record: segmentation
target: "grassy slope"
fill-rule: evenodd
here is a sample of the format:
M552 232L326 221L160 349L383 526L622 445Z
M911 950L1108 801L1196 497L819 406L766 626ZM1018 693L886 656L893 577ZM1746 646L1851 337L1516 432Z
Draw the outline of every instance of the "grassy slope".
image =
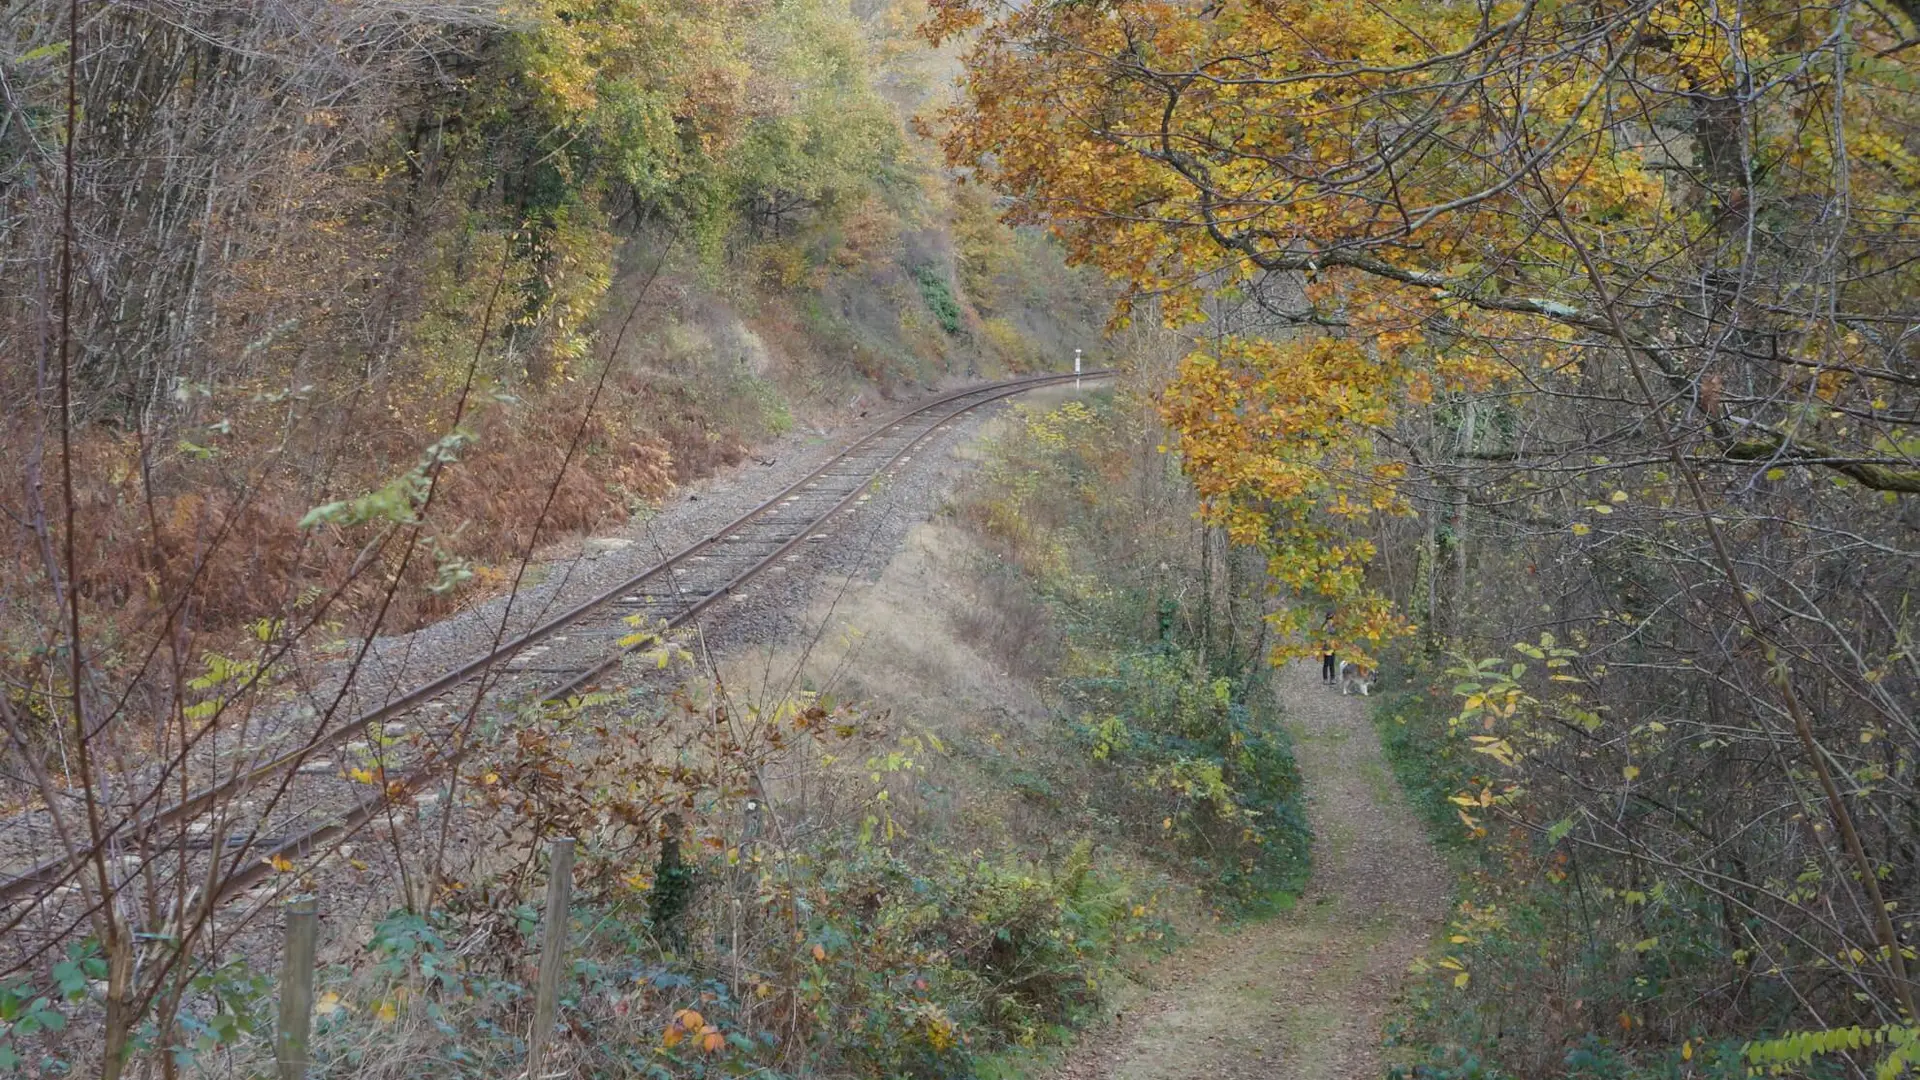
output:
M1201 574L1199 553L1182 528L1120 530L1121 518L1170 526L1162 511L1183 496L1157 454L1135 454L1152 434L1135 412L1137 401L1051 411L1075 396L1058 390L993 425L977 475L963 482L947 513L912 528L905 549L878 580L823 600L809 616L825 628L814 642L736 660L727 681L762 709L795 685L871 703L917 741L925 774L890 790L916 859L956 851L1019 862L1046 876L1079 851L1090 850L1095 870L1133 898L1132 926L1080 960L1101 992L1045 1031L1010 1040L987 1031L979 1049L1007 1048L972 1065L979 1075L1019 1074L1037 1067L1033 1055L1065 1033L1058 1025L1098 1020L1102 1007L1124 1009L1140 995L1133 970L1148 955L1133 948L1199 932L1234 914L1285 908L1304 877L1306 854L1291 755L1260 678L1219 688L1236 702L1214 722L1246 724L1252 750L1226 769L1227 781L1270 793L1259 807L1264 844L1245 848L1221 836L1221 805L1173 786L1174 763L1206 760L1206 735L1188 724L1215 683L1181 665L1202 615L1169 598L1194 593ZM1117 553L1110 539L1124 532L1153 542ZM1124 714L1129 734L1119 741L1101 720ZM1231 635L1216 626L1213 645L1222 650ZM1077 508L1061 516L1038 509L1047 505Z

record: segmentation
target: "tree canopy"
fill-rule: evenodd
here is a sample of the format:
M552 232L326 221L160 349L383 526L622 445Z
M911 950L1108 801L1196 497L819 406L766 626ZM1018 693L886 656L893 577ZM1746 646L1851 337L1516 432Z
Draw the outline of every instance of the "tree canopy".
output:
M1014 219L1049 224L1077 256L1132 288L1122 319L1146 312L1192 329L1193 347L1166 389L1162 407L1210 521L1267 553L1295 654L1333 605L1340 644L1364 651L1412 630L1431 653L1532 649L1489 705L1487 667L1469 667L1455 734L1488 755L1461 802L1470 829L1497 821L1585 849L1618 883L1652 874L1682 885L1722 928L1720 955L1765 953L1802 1023L1862 1012L1882 1023L1913 1015L1908 915L1919 891L1911 825L1913 722L1911 495L1919 491L1915 352L1920 129L1915 12L1907 3L1637 0L1400 3L1377 0L1095 0L1025 4L941 0L931 33L967 41L966 101L948 114L949 159L1010 197ZM1693 991L1730 1011L1747 1007L1748 984L1702 968ZM1802 964L1837 971L1855 998L1803 996ZM1808 864L1821 884L1802 893L1790 882Z

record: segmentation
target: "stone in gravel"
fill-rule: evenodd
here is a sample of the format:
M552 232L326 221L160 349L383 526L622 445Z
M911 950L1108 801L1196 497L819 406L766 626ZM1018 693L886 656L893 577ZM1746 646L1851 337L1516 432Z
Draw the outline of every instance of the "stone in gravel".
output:
M618 537L600 537L587 539L584 543L585 550L592 555L598 555L622 551L632 546L633 540L628 538Z

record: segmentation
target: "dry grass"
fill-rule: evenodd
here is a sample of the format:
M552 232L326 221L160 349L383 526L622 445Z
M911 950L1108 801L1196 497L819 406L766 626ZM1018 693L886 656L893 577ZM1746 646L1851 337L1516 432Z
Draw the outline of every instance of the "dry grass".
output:
M974 532L948 513L912 526L899 550L876 581L856 581L813 602L803 624L819 628L812 638L771 649L745 650L719 659L721 678L739 699L765 709L795 691L825 692L840 700L857 700L891 716L898 735L932 735L942 749L924 756L925 782L895 792L896 812L912 822L922 841L954 850L1018 850L1046 864L1062 859L1093 822L1085 803L1102 780L1082 751L1064 742L1049 687L1064 662L1064 635L1045 608ZM1102 833L1101 859L1142 880L1163 879L1165 866L1122 836ZM1207 918L1197 895L1173 884L1164 911L1185 932ZM846 764L860 766L857 753Z
M973 582L969 596L951 613L951 623L957 635L1011 676L1026 680L1036 680L1057 671L1064 654L1060 631L1048 606L1034 595L1030 586L1004 567L985 567Z

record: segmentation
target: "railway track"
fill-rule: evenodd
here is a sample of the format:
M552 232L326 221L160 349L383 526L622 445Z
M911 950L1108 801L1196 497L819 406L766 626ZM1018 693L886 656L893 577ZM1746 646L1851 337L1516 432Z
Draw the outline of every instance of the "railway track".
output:
M253 886L275 869L325 851L384 813L415 800L466 756L471 725L482 705L495 710L558 702L595 689L633 650L653 644L663 632L690 624L716 605L739 595L750 580L792 559L805 544L832 541L837 518L857 512L876 482L898 470L935 434L974 409L1038 388L1105 376L1104 371L1031 377L981 385L921 403L873 430L785 489L699 541L444 673L343 720L322 725L295 748L241 770L161 808L130 817L76 857L52 857L0 881L0 903L38 903L73 890L70 883L97 855L139 850L142 863L158 852L197 845L231 860L229 871L204 877L217 883L216 903ZM394 754L379 750L379 783L355 782L329 755L358 752L399 730L422 732ZM254 810L264 798L259 820L214 832L204 822L215 810Z

